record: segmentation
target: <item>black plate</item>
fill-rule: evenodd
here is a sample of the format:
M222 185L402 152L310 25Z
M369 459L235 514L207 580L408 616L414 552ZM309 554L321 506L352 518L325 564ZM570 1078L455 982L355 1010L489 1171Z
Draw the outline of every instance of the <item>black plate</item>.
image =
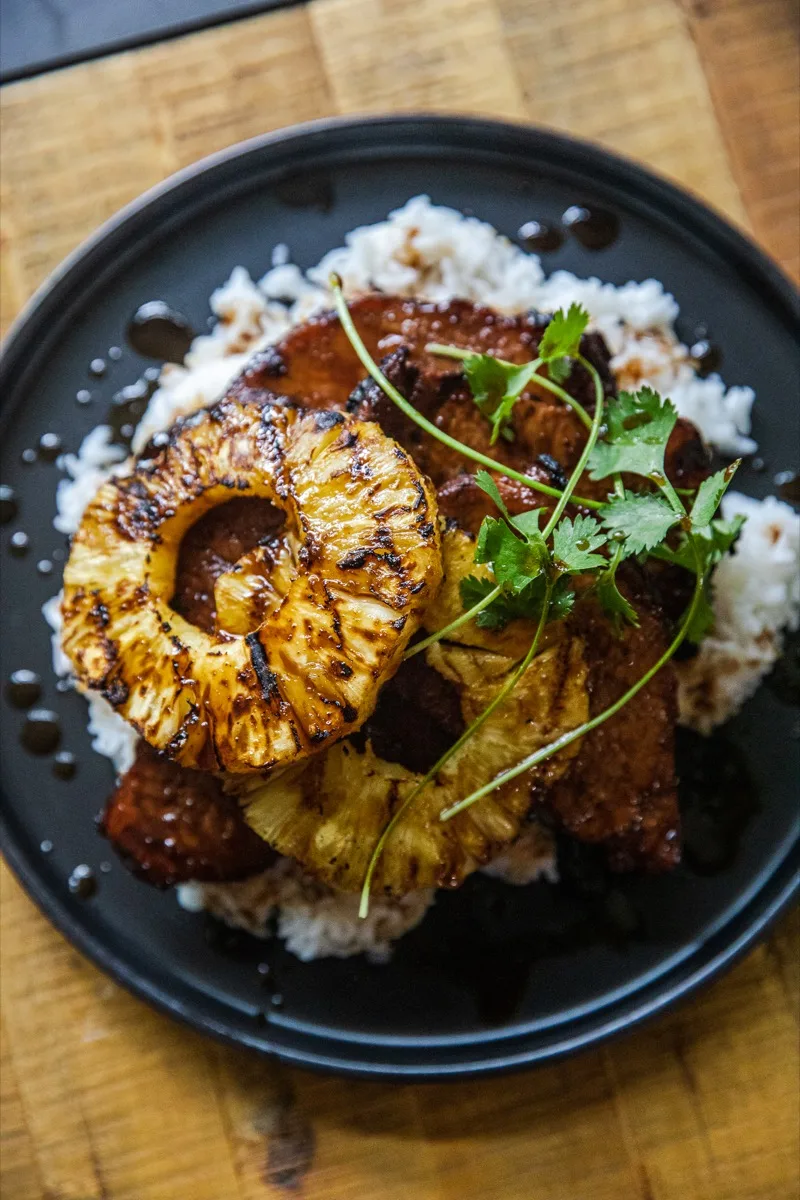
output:
M51 527L57 471L47 464L22 465L20 455L46 431L55 431L71 449L100 418L114 390L136 378L146 363L127 350L102 380L89 381L88 363L122 338L129 314L144 300L165 298L203 328L209 293L241 262L257 277L268 267L272 245L286 241L302 267L313 264L355 225L375 221L416 192L483 217L512 237L527 219L556 218L570 203L598 203L618 213L622 233L610 249L592 253L570 238L544 265L617 282L654 276L679 298L684 339L703 320L723 349L725 378L759 388L755 432L770 473L743 470L741 487L759 497L771 490L771 472L797 466L798 299L791 285L759 251L710 211L662 180L599 149L540 131L475 120L405 117L355 122L328 122L253 140L183 172L130 206L73 255L38 293L8 342L3 368L2 480L20 493L19 524L3 526L2 671L32 667L46 679L46 702L61 713L65 746L79 754L79 773L69 784L53 780L49 759L33 757L18 745L24 715L2 704L3 821L7 858L36 902L77 946L139 996L208 1033L301 1063L360 1074L435 1076L486 1072L547 1059L584 1047L652 1015L720 971L762 934L796 888L798 714L765 686L726 732L723 808L748 809L751 781L758 805L725 869L713 873L683 868L668 878L607 881L595 862L564 863L567 884L514 890L481 878L440 899L422 926L401 941L390 966L328 959L304 966L277 946L267 952L284 1004L274 1007L256 969L265 949L247 938L207 939L207 919L180 911L173 896L152 891L115 863L92 900L71 896L66 880L79 861L96 867L110 856L92 821L112 783L110 765L90 751L81 698L57 693L49 664L48 635L37 608L58 586L57 577L38 577L34 565L62 541ZM32 550L24 559L10 557L8 539L17 526L30 534ZM98 399L80 408L73 396L89 386Z

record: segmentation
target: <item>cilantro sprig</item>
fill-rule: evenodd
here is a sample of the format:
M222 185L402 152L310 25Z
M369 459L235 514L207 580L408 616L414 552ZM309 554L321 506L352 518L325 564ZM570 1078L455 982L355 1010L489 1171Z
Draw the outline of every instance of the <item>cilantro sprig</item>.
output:
M387 397L414 423L438 441L487 469L515 480L542 494L558 499L563 494L558 489L545 484L536 478L517 471L457 440L424 417L388 379L370 354L356 328L343 295L341 279L337 274L331 274L329 281L335 308L343 329L359 360ZM592 509L600 508L600 503L592 499L576 497L575 502ZM456 351L455 357L464 358L469 352Z
M534 622L537 628L528 652L489 705L411 791L381 835L373 853L363 887L360 914L365 916L374 872L389 836L408 808L454 755L508 696L539 650L545 625L568 615L575 602L574 578L593 575L595 597L616 629L639 621L635 610L616 584L617 569L627 557L654 558L688 569L696 578L691 600L669 647L649 669L609 707L536 752L442 812L439 819L447 821L495 790L563 749L612 717L636 696L673 655L685 638L702 638L713 618L709 592L711 571L737 537L743 519L725 521L715 515L739 462L710 477L700 486L689 508L665 475L665 451L678 416L673 404L649 387L622 393L606 406L602 381L594 365L581 354L580 343L589 316L576 305L555 315L541 338L536 360L518 365L457 347L430 344L427 351L461 360L475 401L492 425L492 443L500 437L513 439L512 409L531 382L558 396L576 412L589 434L565 489L550 488L458 442L423 418L385 377L362 343L342 296L340 281L331 279L337 313L360 360L387 395L423 430L482 466L475 481L492 500L500 516L485 517L476 543L475 562L489 567L490 577L471 575L460 582L463 614L407 651L407 656L420 652L473 619L482 628L498 630L518 618ZM512 516L490 471L514 479L556 500L551 512L541 507ZM561 386L576 362L588 372L594 386L595 404L592 418ZM594 480L611 479L614 490L606 502L581 499L574 492L585 471ZM570 502L594 510L594 514L564 515ZM642 479L643 491L624 485L623 476Z
M636 619L629 604L616 587L615 572L625 554L644 553L688 569L696 576L692 597L671 643L655 663L609 707L526 758L442 812L439 819L448 821L487 795L561 751L614 716L638 694L675 653L684 640L701 640L714 620L709 594L710 570L731 547L742 525L741 518L728 521L715 517L716 510L739 465L738 461L706 480L698 490L689 511L664 474L665 449L677 417L671 404L647 388L637 393L624 393L609 406L606 432L589 456L590 471L597 479L624 472L641 476L657 486L658 494L625 493L612 499L598 514L617 542L611 562L598 578L597 589L600 602L614 621ZM678 543L673 548L663 539L677 526L681 531Z
M519 365L496 357L432 342L425 347L429 353L460 360L476 405L493 426L490 441L494 445L501 435L507 441L514 441L512 414L516 403L532 382L555 395L574 410L587 429L591 429L592 419L581 404L560 385L570 375L573 360L579 360L580 341L589 321L588 312L574 303L566 313L562 311L555 313L546 328L539 344L537 357L531 362Z

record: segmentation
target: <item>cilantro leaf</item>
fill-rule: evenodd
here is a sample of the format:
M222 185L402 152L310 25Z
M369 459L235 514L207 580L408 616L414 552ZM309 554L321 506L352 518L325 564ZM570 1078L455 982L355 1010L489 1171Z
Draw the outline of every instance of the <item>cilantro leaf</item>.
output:
M703 480L697 492L690 514L692 524L695 529L709 524L717 510L721 500L731 481L741 461L737 460L731 465Z
M553 555L557 566L566 572L575 573L587 570L595 570L604 566L607 561L604 557L593 552L606 543L607 539L599 524L593 517L577 515L574 520L568 517L563 517L553 532Z
M589 459L589 472L592 479L599 480L617 472L627 472L647 477L664 474L664 456L667 443L677 420L677 411L669 400L646 386L636 393L622 392L609 403L606 414L607 430L604 439L597 442Z
M565 379L571 370L570 360L578 357L581 338L588 324L589 314L580 305L572 303L566 313L561 309L555 313L546 328L539 345L538 354L539 358L548 365L550 378L559 383Z
M699 556L701 568L705 574L730 550L737 538L745 520L743 515L739 514L730 519L716 518L706 526L693 532L694 544ZM682 567L696 574L697 565L692 543L684 533L674 549L667 546L657 546L653 552L654 556L662 560Z
M541 515L546 510L540 509L528 510L510 518L511 525L523 535L528 541L544 544L539 532Z
M549 559L548 549L539 528L540 510L532 510L511 518L495 483L488 474L484 473L478 485L497 502L507 520L487 516L482 523L476 544L475 561L479 563L490 563L498 583L506 590L517 593L542 572Z
M476 605L495 589L495 585L491 579L470 575L461 580L459 586L460 596L464 610L468 611ZM481 611L475 619L477 626L484 628L502 628L510 618L505 615L505 597L499 596L497 600ZM502 601L502 606L497 605Z
M496 580L504 589L516 593L522 591L528 584L541 575L547 559L547 551L543 540L539 533L539 543L520 539L505 525L506 536L501 540L492 563Z
M544 576L538 576L517 594L503 593L479 613L475 620L478 627L498 630L503 628L514 619L539 620L546 590ZM571 610L574 603L574 594L567 578L561 577L552 588L547 622L564 618ZM472 608L495 588L492 580L469 576L460 582L460 595L465 610Z
M517 365L503 362L489 355L473 354L464 360L464 370L475 402L482 413L489 419L492 426L491 444L495 443L500 435L509 440L513 440L513 430L510 425L510 417L515 403L536 372L536 365L532 363Z
M503 538L508 534L508 524L499 518L486 517L481 524L478 535L474 557L475 563L493 563L498 555Z
M511 517L500 492L497 484L490 474L485 469L480 469L474 476L475 484L486 494L490 497L508 522L511 523Z
M616 568L620 559L616 559L608 568L597 577L595 588L598 600L604 612L609 618L616 633L619 634L623 623L639 627L638 615L635 609L617 587L616 580Z
M679 521L679 517L661 497L655 494L626 491L623 497L615 497L600 511L603 523L622 547L622 556L626 557L650 550L662 542L669 530Z
M731 549L746 519L740 514L729 520L719 518L711 520L707 525L694 531L691 540L686 534L682 535L677 547L658 546L653 553L655 557L682 567L696 575L699 571L703 578L703 585L700 597L686 635L688 640L697 644L713 629L715 618L712 602L713 577L711 570Z

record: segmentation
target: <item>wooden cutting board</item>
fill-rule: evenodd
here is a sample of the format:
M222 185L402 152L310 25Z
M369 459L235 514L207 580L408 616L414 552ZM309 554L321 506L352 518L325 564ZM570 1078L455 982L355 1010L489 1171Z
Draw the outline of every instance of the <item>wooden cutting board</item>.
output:
M677 1012L617 1043L552 1067L484 1082L418 1086L367 1084L289 1070L211 1044L160 1017L109 982L50 928L5 869L2 874L2 1104L0 1194L6 1200L260 1200L293 1193L317 1200L795 1200L798 1194L798 1050L800 925L795 914L730 974ZM798 32L795 0L316 0L306 7L285 10L9 86L2 93L2 319L6 325L42 278L99 223L147 186L213 150L271 128L333 113L430 109L481 113L529 120L589 137L650 164L684 184L746 228L792 273L800 273L798 210Z

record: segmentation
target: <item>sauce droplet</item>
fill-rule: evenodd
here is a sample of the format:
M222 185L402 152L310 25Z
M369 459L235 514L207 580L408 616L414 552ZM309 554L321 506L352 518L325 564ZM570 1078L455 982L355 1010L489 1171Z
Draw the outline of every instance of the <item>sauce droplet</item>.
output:
M760 457L756 457L751 460L750 465L751 468L754 472L761 473L766 470L766 463L764 459Z
M30 547L30 540L27 534L22 531L15 531L9 540L9 549L11 554L16 557L22 557L26 555Z
M562 216L562 226L578 240L585 248L596 251L607 248L617 239L619 232L619 219L614 213L598 207L594 208L578 205L572 205L566 209Z
M40 844L40 851L44 854L48 854L52 852L54 845L52 841L48 839L43 839Z
M690 349L690 354L695 372L701 378L705 378L714 373L718 372L722 361L722 350L704 338L695 342Z
M564 242L563 232L556 226L534 220L531 220L522 225L518 232L518 236L523 242L527 248L533 251L550 252L558 250Z
M22 462L27 465L31 465L37 461L37 451L32 448L27 448L22 451L20 458Z
M196 334L186 317L174 310L165 301L155 300L142 304L133 315L126 330L127 341L135 352L143 356L169 362L182 363Z
M119 346L113 345L107 350L107 357L113 361L119 361L122 357L123 351Z
M46 432L41 437L39 443L39 455L43 461L51 462L55 461L62 449L62 443L61 439L57 434L50 432Z
M800 474L795 471L789 470L780 472L775 475L774 480L779 496L784 500L795 505L800 505Z
M109 861L103 860L99 865L99 869L102 874L109 874L112 870L112 865Z
M37 564L37 572L41 575L46 576L51 574L53 570L53 562L47 559L42 559Z
M66 781L72 779L75 775L77 771L77 762L73 753L69 751L60 751L54 755L52 770L55 776L60 779Z
M33 706L39 699L42 692L41 679L39 675L29 669L20 669L11 673L6 688L6 696L9 703L14 707L20 709L27 709Z
M20 736L21 743L26 750L35 755L47 755L56 750L61 740L61 729L58 715L53 711L45 709L31 709L23 726Z
M76 394L76 402L81 405L86 405L90 403L92 399L92 394L88 389L82 388Z
M274 193L281 203L291 208L315 208L324 213L330 212L335 201L335 194L332 180L326 173L310 173L305 172L286 179L274 188Z
M106 370L106 363L104 359L99 357L91 360L89 367L89 373L93 376L99 378L105 374Z
M79 864L74 869L68 880L68 886L71 893L81 899L89 899L97 893L97 881L91 868L86 864Z
M137 426L152 396L157 388L157 379L147 379L143 377L135 382L123 388L114 395L106 419L112 430L111 440L129 447Z
M16 494L10 485L0 485L0 524L6 524L13 520L18 512L18 506Z

